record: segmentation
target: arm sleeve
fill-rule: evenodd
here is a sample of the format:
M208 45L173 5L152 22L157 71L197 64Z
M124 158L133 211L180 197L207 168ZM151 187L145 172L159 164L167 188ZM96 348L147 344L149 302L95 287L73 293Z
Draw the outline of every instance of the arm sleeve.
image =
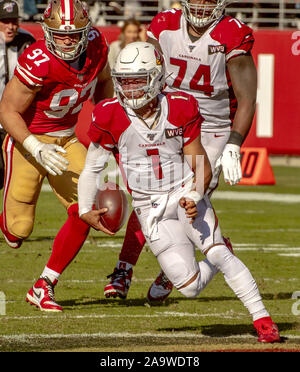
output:
M78 185L78 196L79 212L79 216L92 210L97 192L98 188L97 184L100 180L99 176L105 167L110 154L111 153L103 148L98 144L91 142L88 151L84 168L79 178Z

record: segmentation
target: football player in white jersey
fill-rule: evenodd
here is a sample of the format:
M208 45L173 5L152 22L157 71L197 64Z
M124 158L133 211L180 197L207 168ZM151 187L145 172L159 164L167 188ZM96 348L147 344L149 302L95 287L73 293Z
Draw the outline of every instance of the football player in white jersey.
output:
M97 189L101 182L99 175L104 169L110 153L117 155L126 177L126 181L133 198L132 204L150 248L157 259L163 271L178 290L187 297L194 298L202 291L217 272L221 270L227 283L248 310L252 317L259 336L259 341L266 342L280 341L278 329L265 308L254 279L246 266L226 247L212 206L206 193L211 179L211 167L206 153L201 143L200 130L203 119L198 110L198 103L194 97L183 92L161 94L164 81L164 64L157 50L149 43L138 42L130 44L122 50L112 71L113 78L117 99L107 99L98 104L93 113L93 119L89 131L91 141L84 169L78 182L79 214L82 219L96 229L105 232L100 221L100 211L93 210ZM195 256L195 246L207 257L203 261L197 262Z
M236 19L222 15L226 4L227 0L182 0L183 10L171 9L157 14L152 21L148 31L148 41L163 53L166 67L165 75L167 86L165 90L169 92L184 91L194 96L198 101L201 114L204 118L201 131L201 140L210 161L213 172L213 177L207 192L210 197L217 186L222 165L225 180L232 185L238 183L242 176L240 161L240 148L250 128L255 111L256 95L256 69L251 54L251 50L254 40L251 29ZM137 239L130 245L123 245L115 271L126 268L124 275L112 275L110 283L106 285L104 292L106 297L113 296L126 297L129 286L124 289L124 277L132 274L132 266L136 264L139 255L145 242L138 233L138 224L135 220L135 216L131 215L127 229L136 229ZM150 301L165 299L172 289L172 285L161 272L147 294ZM230 241L224 238L230 248Z

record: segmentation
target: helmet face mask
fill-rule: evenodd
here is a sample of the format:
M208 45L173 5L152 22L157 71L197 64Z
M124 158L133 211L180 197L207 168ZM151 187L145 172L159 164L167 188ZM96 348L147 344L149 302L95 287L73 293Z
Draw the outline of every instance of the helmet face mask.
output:
M88 36L91 26L91 22L88 16L87 12L82 4L79 0L52 0L45 11L44 14L42 26L45 35L46 45L49 51L57 57L64 60L73 60L77 58L86 50L88 43ZM64 43L59 43L56 38L62 39L68 35L72 40L76 40L78 34L78 41L72 41L72 45L64 45Z
M191 0L182 0L183 12L184 16L188 23L195 27L201 28L206 26L213 22L221 17L226 6L230 2L227 0L214 0L216 1L211 0L205 1L205 0L191 3Z
M124 108L129 107L132 109L138 109L143 107L153 100L161 91L164 85L164 67L162 57L151 44L142 42L136 42L127 45L120 53L112 70L112 77L116 94L120 103Z

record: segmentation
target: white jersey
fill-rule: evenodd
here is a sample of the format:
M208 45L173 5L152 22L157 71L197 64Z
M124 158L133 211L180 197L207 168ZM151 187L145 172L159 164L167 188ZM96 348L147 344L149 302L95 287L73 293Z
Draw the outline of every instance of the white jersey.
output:
M213 131L231 126L237 105L226 66L227 61L232 57L247 53L251 50L254 40L251 29L236 19L226 16L222 17L209 28L200 38L193 42L187 31L187 23L181 11L173 9L160 13L154 17L148 31L148 36L157 40L161 47L164 57L166 69L166 80L167 86L166 91L173 91L180 90L193 95L198 100L200 111L204 119L202 130Z
M183 148L197 138L200 134L200 127L203 120L199 112L197 101L191 96L184 93L159 95L160 105L160 112L156 126L151 129L130 109L125 110L115 98L102 101L95 109L93 113L93 119L89 131L89 135L92 142L100 144L104 149L113 152L117 160L128 187L134 197L141 197L155 194L159 195L170 192L192 178L193 173L186 159L183 158Z

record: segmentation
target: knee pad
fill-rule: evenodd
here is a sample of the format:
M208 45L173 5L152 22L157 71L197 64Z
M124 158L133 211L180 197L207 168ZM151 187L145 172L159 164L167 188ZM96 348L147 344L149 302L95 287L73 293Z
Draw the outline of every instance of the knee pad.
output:
M223 273L227 277L231 277L237 275L246 268L244 264L234 255L230 251L225 245L218 245L213 247L208 251L207 255L207 259Z
M185 287L177 290L182 293L185 297L191 298L195 298L200 293L202 288L200 279L201 277L201 273L199 272L195 280L191 283Z
M28 238L32 232L33 228L33 224L31 220L15 220L17 221L13 221L13 222L9 228L11 232L11 234L20 239L24 239L23 240Z

